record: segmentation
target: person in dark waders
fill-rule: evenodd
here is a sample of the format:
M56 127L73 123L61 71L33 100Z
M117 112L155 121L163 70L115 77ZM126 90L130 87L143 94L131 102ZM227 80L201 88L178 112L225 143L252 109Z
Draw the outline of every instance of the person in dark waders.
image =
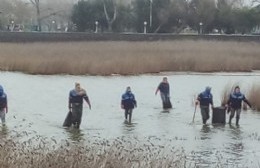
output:
M131 88L127 86L126 91L122 96L121 103L121 108L125 110L125 120L129 122L130 124L131 122L133 109L136 107L137 107L137 102L136 102L134 94L131 92Z
M161 99L162 99L163 109L168 109L172 108L172 105L170 101L170 88L167 77L164 77L162 82L159 85L156 90L155 95L157 95L158 91L160 91Z
M206 87L205 91L199 94L197 98L196 105L196 107L199 103L200 105L201 112L203 124L205 125L207 121L210 117L209 113L210 109L210 104L211 106L212 110L214 106L213 105L213 97L211 93L211 89L210 87Z
M79 83L75 83L75 89L71 90L69 94L69 110L71 111L72 115L72 124L73 124L75 128L79 128L81 123L82 114L83 108L83 98L86 101L90 109L91 109L91 105L89 99L85 90L81 88Z
M8 109L7 96L5 92L4 91L3 87L0 85L0 116L2 124L3 125L5 125L5 118L7 112L8 114Z
M244 101L251 109L251 104L249 102L246 98L245 95L240 92L240 87L238 86L236 86L233 92L234 93L231 93L228 101L226 107L229 107L227 108L231 110L229 111L228 109L228 113L230 112L229 124L231 124L232 119L234 116L236 112L236 126L239 126L239 122L241 111L242 101Z

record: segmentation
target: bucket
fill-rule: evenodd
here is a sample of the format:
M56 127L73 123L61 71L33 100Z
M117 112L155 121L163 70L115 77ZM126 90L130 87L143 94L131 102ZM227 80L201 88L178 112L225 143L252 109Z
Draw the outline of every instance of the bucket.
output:
M212 124L225 124L226 122L226 108L224 107L215 107L214 109L213 107L212 118Z

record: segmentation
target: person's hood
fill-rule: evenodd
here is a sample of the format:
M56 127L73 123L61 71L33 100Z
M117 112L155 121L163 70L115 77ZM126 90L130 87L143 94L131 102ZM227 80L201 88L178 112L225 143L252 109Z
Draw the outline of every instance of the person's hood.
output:
M2 86L0 84L0 95L1 97L4 93L4 90Z
M205 93L210 94L211 92L211 87L208 86L207 88L206 86Z

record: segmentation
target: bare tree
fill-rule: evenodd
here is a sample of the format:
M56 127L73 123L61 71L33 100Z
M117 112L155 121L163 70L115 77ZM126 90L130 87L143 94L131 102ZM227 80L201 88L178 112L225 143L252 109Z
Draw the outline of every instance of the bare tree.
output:
M31 12L30 8L27 4L20 0L15 0L9 1L11 0L0 0L0 29L6 29L6 28L10 30L10 24L13 28L17 24L22 31L23 26L31 23L30 21L31 16Z
M38 31L41 31L41 21L42 19L40 17L40 0L30 0L31 4L32 3L36 10L37 17Z
M158 33L158 32L161 28L163 25L167 23L170 16L171 16L171 12L167 9L163 9L159 10L159 11L157 15L159 22L159 26L155 29L154 33Z
M259 5L260 4L260 0L252 0L251 2L251 6Z
M111 32L112 32L112 26L116 19L117 15L117 8L115 3L114 0L112 0L113 12L113 16L111 19L107 11L107 6L106 8L105 0L103 4L104 8L104 11L108 25L108 31Z
M62 0L62 4L60 1L56 0L46 0L41 4L41 8L43 9L46 8L50 8L53 10L47 14L52 15L50 17L45 19L44 22L51 23L55 20L56 24L60 29L65 31L71 24L70 20L71 20L72 11L74 3L70 0ZM41 10L41 14L43 15L43 10Z

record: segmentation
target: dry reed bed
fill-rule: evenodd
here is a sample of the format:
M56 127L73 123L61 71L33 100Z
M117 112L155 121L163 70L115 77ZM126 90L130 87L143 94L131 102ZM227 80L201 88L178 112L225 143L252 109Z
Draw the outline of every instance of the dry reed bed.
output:
M260 111L260 85L258 84L253 84L249 90L248 94L248 98L251 104L252 104L252 108L258 111Z
M118 138L113 141L103 140L96 141L86 145L82 143L72 143L67 140L59 145L55 140L49 141L44 138L38 136L23 142L15 141L13 137L8 139L1 139L0 158L0 168L43 168L47 167L52 168L76 168L80 167L89 168L118 168L127 167L131 168L138 167L177 167L186 167L184 151L180 150L170 149L170 150L146 144L135 141L130 141L123 138Z
M187 155L183 148L172 146L170 141L163 145L159 145L160 138L152 136L140 140L136 137L125 137L127 136L118 137L113 140L102 139L101 137L93 137L79 142L64 140L58 142L53 138L48 138L36 135L26 140L21 140L21 137L26 137L28 133L25 131L20 133L12 130L12 136L9 134L4 135L0 132L0 168L48 168L76 168L80 167L89 168L141 168L145 167L154 168L184 168L191 168L203 166L218 167L239 167L238 165L230 163L228 158L226 158L218 151L215 152L212 157L216 157L215 162L210 163L200 158L200 156L196 159L196 151L191 151L191 153ZM259 140L259 136L254 134L251 138ZM253 165L256 163L250 163Z
M248 71L260 69L260 43L248 42L191 41L169 41L147 42L123 42L110 41L106 42L70 42L48 43L0 43L0 66L1 70L10 71L19 71L32 74L69 74L80 75L84 74L97 75L103 75L120 74L125 75L149 73L155 73L165 71L188 71L207 72L224 71L228 72L233 71Z

